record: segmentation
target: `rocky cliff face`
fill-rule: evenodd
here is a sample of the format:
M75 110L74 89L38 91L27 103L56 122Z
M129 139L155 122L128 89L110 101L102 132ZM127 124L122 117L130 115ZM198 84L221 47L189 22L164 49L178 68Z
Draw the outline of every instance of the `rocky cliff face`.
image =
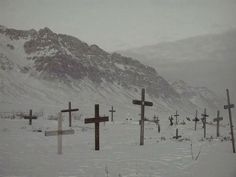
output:
M31 68L28 68L28 73L31 70L35 70L40 73L41 78L53 80L55 79L62 80L71 81L70 78L77 80L82 80L87 78L96 84L100 84L104 81L108 82L112 84L115 83L125 88L130 89L134 87L140 88L145 87L148 93L158 98L160 96L166 97L179 98L179 96L169 84L167 81L160 76L158 74L153 68L143 65L138 61L128 57L124 57L117 53L110 54L101 49L96 45L92 45L90 46L76 38L71 36L53 33L49 28L45 28L38 31L33 30L25 31L10 29L4 29L0 30L0 33L6 35L12 40L25 39L24 48L25 52L27 55L27 60L32 60L34 64Z

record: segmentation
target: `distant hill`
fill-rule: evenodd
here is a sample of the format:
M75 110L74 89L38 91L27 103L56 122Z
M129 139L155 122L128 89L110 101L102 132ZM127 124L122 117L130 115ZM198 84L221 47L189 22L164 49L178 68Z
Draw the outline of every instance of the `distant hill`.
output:
M236 93L233 91L236 90L236 79L235 75L236 67L236 30L232 30L223 33L198 36L172 42L161 43L156 45L142 47L119 52L126 56L138 58L140 61L157 69L160 74L166 79L173 82L176 80L183 80L195 86L206 86L218 93L218 95L225 96L225 88L229 88L232 92L231 93L232 97L236 100Z

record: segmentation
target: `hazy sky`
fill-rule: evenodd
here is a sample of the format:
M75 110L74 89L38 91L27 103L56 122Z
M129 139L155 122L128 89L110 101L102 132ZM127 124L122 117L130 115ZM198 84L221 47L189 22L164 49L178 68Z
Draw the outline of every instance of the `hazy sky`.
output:
M94 43L106 50L111 51L158 43L163 41L172 40L208 33L212 33L219 32L236 27L236 0L0 0L0 24L9 27L21 29L30 29L32 28L39 29L46 26L58 33L64 33L73 35L90 44Z

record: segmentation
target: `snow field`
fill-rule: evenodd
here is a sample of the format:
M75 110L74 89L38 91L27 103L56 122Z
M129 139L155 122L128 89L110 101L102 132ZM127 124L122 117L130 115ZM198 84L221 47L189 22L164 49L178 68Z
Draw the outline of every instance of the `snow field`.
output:
M33 121L33 126L29 126L27 120L10 120L0 119L0 176L15 176L19 177L32 176L57 176L100 177L106 176L107 171L109 176L114 177L118 176L127 177L188 177L195 176L234 177L236 173L236 157L232 152L231 141L221 141L223 136L229 136L229 126L220 127L222 137L215 139L215 126L207 125L207 137L213 136L213 140L201 140L203 133L200 122L196 133L193 129L193 122L178 126L179 130L179 134L183 136L181 141L171 139L175 134L175 126L169 127L167 121L161 119L161 133L158 134L156 125L145 121L145 141L144 146L139 146L139 134L140 128L137 121L117 121L113 123L100 124L100 151L94 151L94 125L83 124L83 120L79 121L73 120L72 127L75 131L75 135L63 135L62 139L63 145L63 155L57 155L57 137L44 137L44 130L56 130L58 121L46 120L42 118ZM191 149L191 141L193 145L193 156L196 157L201 150L198 160L192 160ZM68 129L68 120L64 117L63 125L63 129ZM42 130L42 132L34 132L34 130Z

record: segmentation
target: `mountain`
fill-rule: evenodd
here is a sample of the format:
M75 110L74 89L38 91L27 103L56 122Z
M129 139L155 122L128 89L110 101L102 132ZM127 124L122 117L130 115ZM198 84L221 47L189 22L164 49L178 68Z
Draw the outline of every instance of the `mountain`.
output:
M217 109L221 107L223 105L219 104L223 101L221 100L220 100L216 94L207 88L205 87L195 87L191 86L185 82L181 80L177 81L176 81L171 84L176 91L183 97L188 100L190 100L192 104L197 105L198 105L201 110L208 107L213 107L211 108Z
M129 57L125 57L117 53L109 53L103 50L96 45L90 45L72 36L61 34L56 34L48 28L44 28L37 31L33 29L29 30L21 30L11 29L1 26L0 29L0 69L1 79L0 83L1 111L10 110L35 108L50 111L57 111L66 106L68 101L71 101L80 107L80 111L85 115L90 114L94 104L97 103L101 104L105 112L109 105L113 105L121 109L120 113L123 117L127 117L133 112L139 111L136 106L132 105L132 99L140 99L140 92L141 88L146 88L147 99L153 101L155 105L147 114L153 114L157 107L159 112L164 114L172 112L177 109L181 112L191 112L198 106L177 92L163 77L159 75L155 69ZM214 109L214 107L209 107L209 109Z
M206 34L206 35L190 37L188 38L175 41L159 43L159 44L130 49L123 51L119 51L119 52L128 56L131 56L143 61L144 62L154 62L160 64L164 64L172 62L178 62L183 61L187 62L192 61L202 61L215 59L213 60L217 61L234 60L236 53L235 49L236 43L236 29L234 30L230 30L222 33L212 34Z
M123 55L136 58L140 61L157 69L162 76L172 82L176 80L182 80L186 81L192 85L199 86L206 86L217 93L219 95L223 95L225 98L225 88L229 88L232 91L236 89L236 80L235 76L236 60L236 30L231 30L216 34L207 34L205 35L192 37L176 41L161 43L154 45L137 48L124 51L118 51ZM236 94L231 91L232 98L236 100Z

